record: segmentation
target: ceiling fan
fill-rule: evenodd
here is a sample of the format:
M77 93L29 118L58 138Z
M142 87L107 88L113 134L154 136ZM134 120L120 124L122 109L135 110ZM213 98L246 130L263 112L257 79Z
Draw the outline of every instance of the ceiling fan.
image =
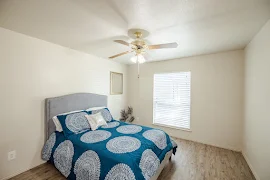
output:
M149 34L146 30L140 29L130 29L128 32L129 37L130 37L135 40L130 43L127 42L122 40L114 40L114 42L130 47L130 50L125 52L120 53L113 56L109 57L111 59L130 53L134 52L135 54L135 56L131 58L131 61L135 63L144 63L145 61L145 59L143 55L145 53L149 50L159 49L170 48L177 48L178 44L176 42L163 44L149 45L147 43L143 38L147 37Z

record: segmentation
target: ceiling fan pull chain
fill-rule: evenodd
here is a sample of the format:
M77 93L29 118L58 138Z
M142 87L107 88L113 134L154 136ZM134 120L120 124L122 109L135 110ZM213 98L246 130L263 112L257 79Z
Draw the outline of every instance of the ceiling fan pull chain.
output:
M137 55L137 66L138 76L138 80L139 78L140 70L139 66L139 62L138 57Z

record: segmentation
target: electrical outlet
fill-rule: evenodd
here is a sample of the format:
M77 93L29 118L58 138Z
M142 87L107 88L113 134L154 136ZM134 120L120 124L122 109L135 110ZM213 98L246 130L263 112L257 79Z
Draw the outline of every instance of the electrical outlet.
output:
M14 160L16 157L16 151L14 150L9 152L8 153L8 161Z
M136 120L139 121L139 117L136 117Z

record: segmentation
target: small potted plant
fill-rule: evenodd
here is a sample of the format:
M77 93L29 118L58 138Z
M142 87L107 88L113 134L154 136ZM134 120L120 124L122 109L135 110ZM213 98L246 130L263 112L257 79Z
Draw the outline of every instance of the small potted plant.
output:
M121 112L121 116L120 121L132 123L135 119L136 118L132 115L133 113L133 108L130 106L129 105L126 111L125 109L121 110L120 114Z

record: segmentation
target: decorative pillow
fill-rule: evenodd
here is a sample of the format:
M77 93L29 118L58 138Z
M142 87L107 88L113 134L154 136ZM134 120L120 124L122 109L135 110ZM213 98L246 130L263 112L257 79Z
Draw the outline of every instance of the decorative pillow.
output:
M111 122L109 121L113 120L112 116L109 110L107 109L109 108L104 108L96 110L88 111L87 110L88 114L95 114L100 112L103 117L104 118L106 122Z
M91 130L95 131L93 130L99 129L97 128L104 125L108 125L107 124L105 120L101 114L101 112L98 113L90 115L85 115L85 116L87 119L90 125L91 129Z
M56 129L56 131L61 132L63 131L61 124L58 119L57 116L71 114L71 113L80 112L84 110L75 110L77 111L73 111L59 114L58 115L53 117L52 119L55 125Z
M80 112L69 113L71 114L58 115L57 118L59 121L62 127L63 131L65 135L66 136L70 135L75 133L75 134L79 133L88 129L90 129L90 126L86 117L84 116L88 114L87 113L86 111L78 111Z

